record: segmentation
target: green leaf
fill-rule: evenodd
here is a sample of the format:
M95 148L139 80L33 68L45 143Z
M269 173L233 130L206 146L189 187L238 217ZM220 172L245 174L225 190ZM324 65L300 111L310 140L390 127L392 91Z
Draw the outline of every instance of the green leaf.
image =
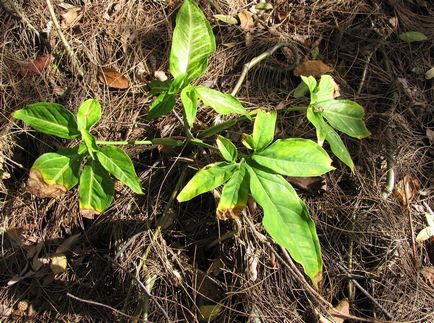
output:
M94 125L101 119L101 106L98 100L94 99L88 99L81 104L78 110L77 115L77 125L79 130L84 129L88 130Z
M128 186L132 191L138 194L143 194L139 178L138 178L136 173L132 162L130 158L124 151L117 147L111 146L107 146L102 148L96 152L98 160L105 169L116 178L124 184Z
M230 15L216 14L213 16L218 20L223 22L227 24L234 25L238 24L238 22L236 18Z
M255 151L260 151L264 149L272 142L274 138L275 128L277 117L277 111L272 111L268 112L261 110L259 110L254 123L253 132L252 137L253 135L253 142Z
M294 260L303 266L305 272L316 286L321 279L322 271L322 265L321 250L314 223L310 217L307 209L304 203L297 195L293 188L282 176L275 174L271 174L254 164L246 165L249 174L250 186L250 190L253 197L262 208L264 213L262 222L266 230L276 243L287 249Z
M16 111L13 115L14 118L21 120L27 125L40 132L66 139L71 139L76 138L80 135L74 115L62 105L54 103L44 102L40 102L38 103L31 104L22 109Z
M181 99L183 106L185 116L189 127L191 128L193 125L196 117L198 101L197 95L193 86L189 85L188 86L184 88L181 92Z
M295 88L293 96L296 98L300 98L305 96L309 91L309 89L305 82L303 81ZM304 77L303 75L302 77Z
M249 190L249 184L248 175L245 166L245 162L243 162L238 170L235 171L229 181L225 184L223 188L221 197L217 209L217 215L219 219L231 219L239 217L247 202Z
M308 88L310 92L312 98L312 96L317 86L317 82L315 78L316 77L310 76L308 77L301 75L301 78L304 83L305 83Z
M238 166L237 164L221 162L210 164L198 171L182 190L177 197L178 202L183 202L188 201L197 196L204 193L209 191L225 183L232 175L235 170Z
M404 41L409 43L414 42L419 42L424 41L428 39L426 35L420 32L410 31L412 32L401 33L399 36L400 39Z
M85 165L80 177L79 194L79 202L80 212L84 215L82 216L93 218L93 216L101 214L111 205L114 194L114 183L108 172L96 161L92 161Z
M183 74L187 74L187 79L186 84L200 76L205 70L208 64L208 58L216 51L216 45L214 36L210 25L206 18L194 0L185 0L177 15L176 22L176 26L174 30L172 44L169 61L169 65L171 74L175 78Z
M251 150L253 150L255 146L254 139L253 141L253 136L249 135L250 134L243 133L242 136L242 144L247 148Z
M155 119L163 115L170 113L173 109L175 105L176 101L175 96L174 94L168 94L167 92L163 92L153 101L148 112L148 114L147 119L150 120Z
M172 80L169 80L169 79L165 81L156 80L152 80L149 84L150 89L149 93L152 95L159 95L160 93L168 91L172 83Z
M311 98L311 104L313 104L318 102L320 104L321 102L326 101L333 100L334 88L334 83L333 78L329 75L322 75L319 83Z
M295 138L291 138L289 139L280 139L274 142L271 146L260 152L252 154L252 157L257 163L277 173L289 176L299 176L304 177L315 176L319 176L329 171L334 169L331 165L332 161L325 150L312 140Z
M223 115L233 113L239 114L244 116L251 120L251 116L240 102L236 98L229 94L225 94L219 91L202 86L196 86L195 88L198 95L205 105L210 107L214 109L218 113Z
M273 5L270 3L259 3L255 5L255 9L262 10L269 10L273 9Z
M55 197L60 195L75 186L78 182L80 165L83 155L79 155L79 146L75 146L77 147L65 149L55 152L46 153L40 156L34 163L30 171L28 184L27 187L30 192L40 197Z
M236 146L228 139L222 136L218 136L216 141L219 150L224 159L228 161L229 162L235 162L237 158L238 154L238 152Z
M81 131L82 139L86 146L88 151L91 156L92 159L96 159L95 158L94 152L95 154L98 150L99 152L99 147L97 146L96 141L94 137L89 131L85 129L81 129Z
M321 114L313 111L312 107L309 107L307 111L307 117L310 122L315 126L317 134L318 140L322 146L323 140L327 140L334 155L336 156L343 162L352 170L354 170L354 165L350 155L345 145L340 137L333 128L329 126L323 118Z
M355 102L350 100L331 100L329 101L320 102L320 107L324 110L322 114L327 120L333 128L343 132L348 135L360 139L371 135L364 122L364 108Z
M235 119L231 119L217 124L206 129L200 132L198 136L200 138L207 138L212 136L226 129L230 128L236 124L239 121Z

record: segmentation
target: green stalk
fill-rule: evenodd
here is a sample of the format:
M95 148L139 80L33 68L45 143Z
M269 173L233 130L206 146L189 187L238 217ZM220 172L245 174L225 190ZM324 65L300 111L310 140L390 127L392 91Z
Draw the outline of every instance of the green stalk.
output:
M157 145L178 146L182 146L184 143L184 141L172 138L154 138L156 139L149 140L145 140L117 141L96 141L97 146L98 145L112 145L116 146L121 145Z

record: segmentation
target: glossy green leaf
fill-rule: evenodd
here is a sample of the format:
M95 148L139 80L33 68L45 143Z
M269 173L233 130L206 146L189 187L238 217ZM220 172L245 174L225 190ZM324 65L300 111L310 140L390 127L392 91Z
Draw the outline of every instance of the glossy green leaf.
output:
M91 155L92 159L96 159L95 158L94 152L95 154L99 149L99 148L96 143L96 141L94 137L88 130L84 129L81 130L82 138L82 139L85 144L90 155Z
M335 88L333 78L329 75L322 75L319 83L311 98L311 104L314 104L318 102L319 104L324 101L326 101L333 100L333 96Z
M308 88L310 92L311 96L311 98L317 86L317 82L315 78L316 77L310 76L306 77L306 76L301 75L301 78L304 83L305 83Z
M182 190L177 197L178 202L184 202L190 200L195 197L199 195L209 191L223 184L232 176L233 172L237 169L238 165L237 164L222 162L210 164L198 171Z
M94 99L88 99L81 104L78 110L77 115L77 125L79 130L83 129L88 130L94 125L101 119L101 106L98 100Z
M409 32L401 33L399 36L400 39L404 41L409 43L414 42L419 42L424 41L428 39L426 35L420 32L413 31Z
M208 58L215 52L216 48L215 38L210 25L208 21L194 0L185 0L178 13L176 19L176 26L173 33L172 45L170 54L169 63L170 71L173 77L176 78L183 74L187 74L187 83L195 79L204 72L208 64Z
M275 174L270 174L259 166L252 164L246 166L249 174L250 188L251 194L258 204L262 207L264 214L262 222L266 230L276 243L287 249L293 259L303 266L305 272L316 286L321 279L322 273L322 265L321 250L314 223L310 217L307 209L304 203L298 196L293 188L282 176Z
M170 113L173 109L176 103L176 99L174 94L168 94L167 92L163 92L153 101L148 112L148 114L147 119L150 120L155 119L163 115Z
M80 165L83 155L79 155L79 146L61 150L57 152L51 152L43 154L34 162L29 175L28 188L30 192L40 197L54 197L60 195L75 186L78 182Z
M36 130L43 133L56 136L61 138L70 139L76 138L80 135L74 115L62 105L56 103L42 102L31 104L22 109L16 111L13 115L14 118L21 120L26 124Z
M164 81L156 80L152 80L149 84L150 91L148 92L152 95L158 95L164 92L168 91L171 85L172 81L172 80L167 79L169 80Z
M279 139L263 151L253 154L252 157L257 163L279 174L290 176L300 176L304 177L313 176L319 176L329 171L334 169L331 165L332 161L325 150L312 140L295 138L291 138L289 139Z
M274 138L276 122L277 118L277 111L271 111L267 112L262 110L259 110L254 123L252 138L253 137L254 150L259 151L264 149L272 142Z
M228 139L222 136L218 136L216 141L219 150L224 159L228 161L229 162L235 162L237 158L238 154L238 152L236 146Z
M300 98L305 96L309 91L309 89L305 82L302 81L295 89L293 94L295 98Z
M219 91L202 86L196 86L195 88L198 95L205 105L210 107L214 109L218 113L223 115L233 113L243 115L250 120L251 116L240 102L236 98L229 94L225 94Z
M138 194L143 194L141 186L140 181L135 171L134 166L129 156L121 149L117 147L111 146L107 146L102 148L96 152L97 158L98 160L105 169L117 179L130 188L134 192Z
M238 170L235 171L229 181L224 185L219 203L217 209L217 215L219 219L232 219L239 216L244 208L246 207L249 191L249 184L248 175L245 167L245 163L243 162Z
M234 119L232 119L217 124L208 128L204 130L199 133L198 137L204 139L204 138L208 138L226 129L230 128L236 124L238 120Z
M186 87L181 91L181 99L184 111L185 116L189 127L191 128L193 126L196 116L197 111L198 99L197 95L193 86L190 85Z
M96 161L92 161L87 164L84 167L80 177L79 194L79 203L80 211L84 216L89 217L103 213L111 204L114 196L114 183L108 172Z
M320 103L320 106L323 110L322 114L330 124L334 128L352 137L358 138L360 139L371 135L364 122L364 108L355 102L350 100L328 100Z
M307 111L307 117L309 121L313 124L316 129L318 140L321 145L324 140L327 140L334 155L336 156L343 162L352 170L354 169L354 165L350 155L345 145L340 137L333 128L329 126L323 118L321 114L313 111L312 107L309 107Z

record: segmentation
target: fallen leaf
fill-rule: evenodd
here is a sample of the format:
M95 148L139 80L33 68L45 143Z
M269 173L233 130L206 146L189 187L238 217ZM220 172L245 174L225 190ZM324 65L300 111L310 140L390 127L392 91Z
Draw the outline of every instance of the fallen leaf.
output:
M269 10L273 9L273 5L270 3L259 3L255 5L255 9L262 10Z
M65 255L63 254L59 254L52 256L51 259L50 267L51 271L55 274L60 274L66 272L67 266L67 259Z
M434 130L432 130L428 128L426 130L426 135L430 142L430 144L434 143Z
M240 27L244 30L249 30L253 28L254 27L254 23L252 14L246 10L242 10L242 11L238 13L238 17L240 21Z
M396 197L403 206L407 206L418 193L420 186L418 179L410 175L406 175L402 180L400 180L396 186L394 193Z
M425 78L428 80L434 78L434 67L432 67L432 68L425 72Z
M434 287L434 267L432 266L424 266L426 267L422 267L421 271L420 271L421 273L430 284Z
M218 20L230 25L236 25L238 22L236 18L232 16L229 15L217 14L213 16Z
M78 233L74 235L73 235L65 240L56 250L56 254L62 254L70 250L73 245L80 239L81 235L82 234Z
M428 212L425 212L425 215L428 226L421 230L418 234L416 238L417 243L418 242L422 242L427 240L434 236L434 215L430 209L429 208Z
M38 75L42 73L50 64L52 61L53 57L50 55L43 55L39 56L35 59L31 61L22 64L20 73L24 76L34 75Z
M334 307L334 311L335 311L343 315L350 315L349 311L350 309L348 299L344 298ZM344 323L345 319L338 316L333 315L332 311L333 321L331 321L320 314L319 323Z
M329 73L333 71L333 68L320 60L307 60L298 65L294 70L293 73L296 77L301 75L306 76L319 76L323 74Z
M51 197L57 197L65 193L68 190L64 186L57 184L50 184L46 183L41 174L37 169L32 168L30 171L29 176L26 187L27 191L32 194L42 198Z
M80 14L81 10L82 9L77 7L74 7L70 8L65 12L61 14L61 19L62 17L61 24L61 28L64 29L72 27L80 20L82 15Z
M124 76L115 70L111 68L102 68L102 71L98 73L98 79L103 83L112 88L119 89L127 89L129 86L129 80Z
M409 43L414 42L419 42L424 41L428 39L426 35L420 32L410 31L411 32L402 33L398 36L401 40Z
M97 216L101 214L102 213L92 209L80 209L80 213L84 218L92 220Z

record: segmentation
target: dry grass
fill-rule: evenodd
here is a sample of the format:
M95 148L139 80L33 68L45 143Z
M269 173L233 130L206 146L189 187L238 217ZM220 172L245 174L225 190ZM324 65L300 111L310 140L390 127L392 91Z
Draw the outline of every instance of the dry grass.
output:
M155 70L168 71L167 60L178 1L70 1L84 9L80 23L64 32L86 74L79 79L53 29L45 42L38 41L22 21L0 10L0 155L5 160L1 167L12 177L0 182L1 231L11 233L14 228L23 228L27 245L43 242L42 255L50 255L64 239L75 233L82 232L82 238L68 254L68 272L53 278L48 270L8 288L7 282L28 267L28 246L16 246L10 234L2 234L0 269L0 305L16 310L19 301L26 300L32 308L15 314L14 319L24 320L26 315L37 321L118 321L123 317L108 309L67 298L66 293L111 306L131 315L144 300L149 306L149 321L155 322L172 321L198 322L200 305L209 303L210 298L222 304L218 322L260 322L314 322L316 305L297 281L260 241L256 241L249 228L243 225L239 236L215 244L216 239L232 229L232 223L218 222L215 217L215 201L209 193L189 203L168 205L172 221L153 242L154 226L163 213L178 179L186 165L201 166L211 158L173 149L151 150L141 147L128 147L127 151L134 161L146 194L138 197L120 186L114 204L102 217L92 221L80 218L76 191L72 191L57 200L38 199L25 192L24 186L31 163L42 153L58 149L64 142L34 132L11 120L11 112L27 104L39 101L57 101L74 111L85 98L97 97L103 105L103 118L94 131L101 140L139 139L182 134L182 128L174 114L150 123L145 118L151 99L147 92L147 85ZM408 174L418 178L423 192L409 209L416 232L424 227L425 221L419 206L425 201L433 208L433 149L425 135L425 128L433 127L433 86L421 74L434 64L432 57L432 8L396 0L378 4L374 1L273 1L275 9L271 15L262 17L260 26L250 33L231 26L219 25L212 17L217 11L215 4L225 13L235 14L250 5L245 1L215 1L198 1L212 23L219 45L207 71L198 82L229 92L236 82L243 63L280 41L292 41L297 45L301 59L307 58L312 48L319 46L321 59L335 67L333 75L340 85L344 96L355 99L366 108L368 126L373 136L361 141L344 138L357 164L354 174L342 167L325 177L327 185L325 192L313 195L302 191L317 225L324 256L325 280L320 292L333 305L347 295L348 276L342 268L347 268L349 249L352 242L353 274L365 290L397 321L429 321L434 319L433 287L418 272L418 266L434 265L434 244L417 244L417 261L413 257L408 213L393 196L384 199L381 194L386 182L385 151L393 147L397 180ZM249 108L300 105L290 94L300 80L289 72L275 73L265 64L252 71L238 96ZM313 137L313 133L302 114L290 113L280 118L278 135ZM55 54L58 68L48 68L41 75L22 77L19 72L20 63L48 52ZM130 79L132 85L128 90L112 91L97 80L97 73L102 67L116 68ZM385 313L356 287L351 314L386 320ZM44 1L33 0L25 3L22 10L39 31L46 28L49 20ZM151 249L139 278L144 283L154 276L153 299L149 300L131 276L149 245ZM412 45L399 42L395 32L418 30L426 33L430 41ZM207 110L200 110L196 130L209 126L216 116ZM251 215L260 230L260 209ZM234 131L248 131L250 124L239 124ZM410 91L395 78L405 79L414 91ZM385 127L392 126L393 138L387 138ZM397 30L390 23L390 17L398 17ZM287 17L280 22L276 12L286 13ZM399 101L392 100L392 92L398 92ZM384 39L385 56L378 45ZM362 75L366 69L366 77L359 92ZM252 279L252 270L257 270L257 279ZM391 71L386 68L386 61L390 61ZM158 309L154 300L165 310Z

